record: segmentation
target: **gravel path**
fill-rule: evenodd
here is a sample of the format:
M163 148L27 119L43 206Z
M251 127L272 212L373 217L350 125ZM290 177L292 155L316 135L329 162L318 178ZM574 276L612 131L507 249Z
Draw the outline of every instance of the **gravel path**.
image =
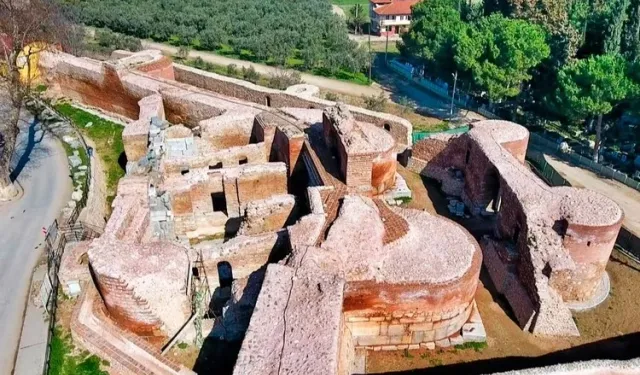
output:
M335 91L345 94L358 96L363 95L377 95L384 90L378 85L366 86L304 73L301 73L302 80L306 83L314 85L324 89ZM207 52L199 51L190 51L189 56L191 58L199 57L208 62L220 65L226 66L230 64L234 64L239 67L246 67L253 66L258 73L267 75L277 70L276 68L262 64L255 63L247 61L235 59ZM161 50L165 53L173 55L178 52L178 48L170 45L144 40L142 43L144 48Z

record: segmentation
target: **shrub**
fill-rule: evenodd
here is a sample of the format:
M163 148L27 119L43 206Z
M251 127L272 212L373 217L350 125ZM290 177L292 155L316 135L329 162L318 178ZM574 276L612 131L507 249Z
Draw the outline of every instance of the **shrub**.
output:
M331 101L335 102L340 101L340 98L338 94L331 92L327 92L325 95L325 99Z
M299 72L291 70L283 70L279 69L271 74L270 73L268 83L268 87L281 90L284 90L288 87L297 84L301 83L301 76Z
M362 96L365 104L365 108L374 111L381 112L385 110L387 100L384 94L385 93L381 93L377 96L373 95L369 96Z
M187 59L189 55L190 51L190 47L188 46L183 46L180 46L177 53L177 57L178 57L181 59Z
M234 77L237 77L238 75L238 70L236 65L234 64L229 64L227 67L227 75Z
M134 52L142 50L142 45L140 39L126 35L118 33L113 32L108 29L98 29L96 32L95 37L98 44L102 47L112 50L128 50Z
M204 60L200 57L197 57L197 58L193 60L193 67L197 68L198 69L204 69L205 65L205 64Z
M257 83L260 78L260 74L256 72L255 68L251 65L247 68L243 67L242 72L243 79L253 83Z

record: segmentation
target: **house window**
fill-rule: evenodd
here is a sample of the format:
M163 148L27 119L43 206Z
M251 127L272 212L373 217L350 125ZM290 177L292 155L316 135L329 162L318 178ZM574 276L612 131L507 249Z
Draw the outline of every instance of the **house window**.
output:
M248 161L247 157L245 157L239 160L239 165L243 165L248 163Z
M209 165L209 170L212 170L221 169L223 166L222 162L219 162L213 165Z
M222 212L226 214L226 200L224 192L220 192L216 193L212 193L211 195L211 199L214 213L215 212Z

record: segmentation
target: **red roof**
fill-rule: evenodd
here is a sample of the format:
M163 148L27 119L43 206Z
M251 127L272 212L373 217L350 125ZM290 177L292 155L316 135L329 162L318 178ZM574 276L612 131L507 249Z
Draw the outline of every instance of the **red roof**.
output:
M387 5L383 5L373 10L376 14L381 15L410 15L412 6L419 2L419 0L396 0L391 3Z

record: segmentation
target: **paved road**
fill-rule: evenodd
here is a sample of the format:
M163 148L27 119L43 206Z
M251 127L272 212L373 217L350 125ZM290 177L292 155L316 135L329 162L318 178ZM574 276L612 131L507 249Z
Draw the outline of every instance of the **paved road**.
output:
M65 152L59 142L49 135L43 135L39 125L31 118L25 118L21 123L22 130L18 143L16 166L19 171L18 179L25 191L22 198L13 202L0 203L0 349L0 374L11 374L14 362L19 339L32 270L41 254L44 237L41 228L49 225L57 216L71 195L71 185Z
M563 177L570 182L573 187L584 187L600 193L610 198L620 205L625 214L623 225L631 232L640 237L640 192L629 187L615 180L600 177L591 171L561 160L547 154L545 154L545 160Z
M326 89L350 95L360 96L361 95L377 95L383 91L381 87L375 84L370 86L360 85L343 81L302 73L301 77L304 82L310 84ZM194 58L199 57L208 62L220 65L226 66L230 64L234 64L239 67L246 67L253 66L258 73L267 75L277 70L276 68L262 64L255 63L247 61L235 59L207 52L199 51L190 51L189 57ZM178 48L170 45L144 40L142 43L144 48L161 50L165 53L173 55L178 52Z

